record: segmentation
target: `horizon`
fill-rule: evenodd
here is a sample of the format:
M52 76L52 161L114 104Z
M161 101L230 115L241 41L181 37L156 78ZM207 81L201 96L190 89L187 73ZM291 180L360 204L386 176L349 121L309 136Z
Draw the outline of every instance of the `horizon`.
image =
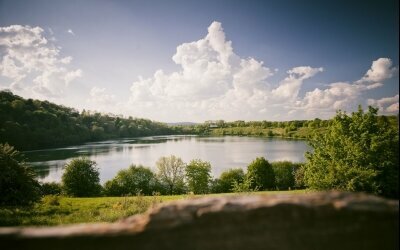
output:
M247 3L236 1L221 1L208 8L212 2L154 1L70 1L66 2L41 0L28 1L0 1L0 90L9 89L12 93L25 98L44 100L80 110L88 110L147 119L168 123L202 123L208 120L283 121L333 118L338 109L351 113L361 105L364 109L370 105L379 108L381 115L399 115L398 2L392 0L357 2L338 1L322 3L310 1L251 1Z

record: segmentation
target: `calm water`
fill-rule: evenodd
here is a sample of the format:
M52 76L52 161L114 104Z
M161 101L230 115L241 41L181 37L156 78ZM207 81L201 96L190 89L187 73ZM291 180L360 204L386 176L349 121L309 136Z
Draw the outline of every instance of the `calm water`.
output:
M257 157L263 156L270 161L275 161L288 160L294 162L300 162L304 161L304 153L311 149L304 141L274 138L240 137L235 136L213 137L181 136L158 136L156 137L147 137L105 141L101 142L83 144L83 145L45 150L31 151L24 152L28 162L35 170L38 174L40 180L45 181L60 181L63 171L63 166L73 158L80 156L86 156L95 161L100 170L100 177L102 183L114 177L119 170L126 168L132 164L141 164L155 170L155 164L158 159L163 156L175 155L182 158L186 163L193 159L200 159L211 162L212 168L212 173L216 178L222 172L227 169L240 167L245 169L248 164Z

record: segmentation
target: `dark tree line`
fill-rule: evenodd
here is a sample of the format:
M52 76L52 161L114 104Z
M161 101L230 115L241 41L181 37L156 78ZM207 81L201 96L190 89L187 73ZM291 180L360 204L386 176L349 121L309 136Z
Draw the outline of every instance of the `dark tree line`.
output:
M133 117L125 118L109 114L85 111L79 112L74 109L44 101L23 98L13 94L9 91L0 91L0 143L9 143L19 150L28 150L53 147L83 143L83 142L103 140L124 137L128 137L158 135L179 134L181 129L170 127L165 124L144 119L132 118Z

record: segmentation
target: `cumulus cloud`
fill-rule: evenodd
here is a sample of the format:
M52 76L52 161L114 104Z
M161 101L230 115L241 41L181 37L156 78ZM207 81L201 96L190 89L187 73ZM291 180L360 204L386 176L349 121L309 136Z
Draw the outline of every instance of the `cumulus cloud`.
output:
M381 112L384 113L398 113L399 111L399 96L398 94L392 97L387 97L379 99L368 99L367 104L373 106L378 107Z
M371 67L366 73L357 83L370 82L381 82L392 77L394 74L398 72L398 67L392 67L392 61L388 58L379 58L373 62Z
M283 101L297 97L302 82L322 71L322 68L314 68L307 66L294 68L288 71L288 77L276 87L266 80L274 74L274 70L264 66L264 63L253 58L242 58L235 54L232 47L232 42L227 40L221 24L214 21L208 28L208 34L200 40L179 45L172 60L181 67L180 71L169 73L159 70L150 78L140 78L132 84L130 106L139 107L134 114L147 116L156 112L159 119L171 119L169 110L177 111L172 119L188 119L184 117L196 117L196 119L204 119L217 118L232 119L240 114L243 118L253 119L257 114L270 112L268 104L273 104L279 100Z
M116 95L109 94L106 92L106 88L93 87L92 89L91 87L90 94L89 92L90 97L88 100L88 102L90 102L94 104L102 105L106 105L115 104L116 97L114 96Z
M380 58L372 63L371 67L360 80L353 82L339 82L327 84L323 89L317 88L300 96L300 91L306 80L310 79L317 74L324 71L323 67L300 66L287 70L287 76L281 81L275 84L268 79L276 72L265 66L263 62L253 58L243 58L234 53L232 42L227 40L221 24L214 21L208 28L207 36L199 40L179 45L172 60L182 68L176 72L166 73L161 69L156 71L152 77L146 78L140 78L131 85L130 107L134 107L134 115L165 120L181 120L194 119L198 120L213 119L261 119L293 119L292 115L301 112L303 118L317 117L322 113L333 115L336 109L347 109L358 105L363 92L383 86L383 81L391 77L397 72L397 68L392 66L391 60L387 58ZM394 110L395 106L391 108L385 110Z
M364 92L373 89L378 88L383 86L382 80L383 81L392 77L399 70L395 67L392 67L392 63L390 59L386 58L380 58L374 61L373 60L371 67L362 78L352 83L346 82L341 82L329 84L327 89L322 90L317 88L312 91L307 92L302 100L298 101L298 105L303 109L310 113L316 110L327 110L331 109L331 111L339 109L345 110L351 107L354 107L360 104L360 98ZM384 109L383 106L378 104L384 102L382 98L381 102L372 99L368 101L368 105L377 104L383 112L394 112L388 110L394 110L394 106L389 109ZM384 98L385 100L389 98Z
M59 48L49 41L44 34L44 30L40 27L35 27L16 25L12 25L7 27L0 27L0 75L8 79L8 86L3 86L17 92L21 91L30 92L30 96L38 97L42 96L47 97L56 97L62 95L70 82L83 75L81 69L71 70L66 67L72 62L72 57L61 57Z

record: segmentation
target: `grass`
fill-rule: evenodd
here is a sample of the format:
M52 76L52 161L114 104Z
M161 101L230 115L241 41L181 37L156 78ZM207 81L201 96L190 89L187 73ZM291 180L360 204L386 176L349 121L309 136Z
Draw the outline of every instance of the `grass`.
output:
M79 198L75 198L52 196L46 196L38 203L30 207L0 207L0 226L25 226L32 225L36 226L69 224L74 223L101 222L112 222L135 214L139 214L145 212L149 208L158 204L176 200L187 199L208 196L235 195L233 193L227 194L188 195L156 196L113 197ZM256 192L256 194L298 194L308 192L305 190L293 190L291 191L268 191Z

